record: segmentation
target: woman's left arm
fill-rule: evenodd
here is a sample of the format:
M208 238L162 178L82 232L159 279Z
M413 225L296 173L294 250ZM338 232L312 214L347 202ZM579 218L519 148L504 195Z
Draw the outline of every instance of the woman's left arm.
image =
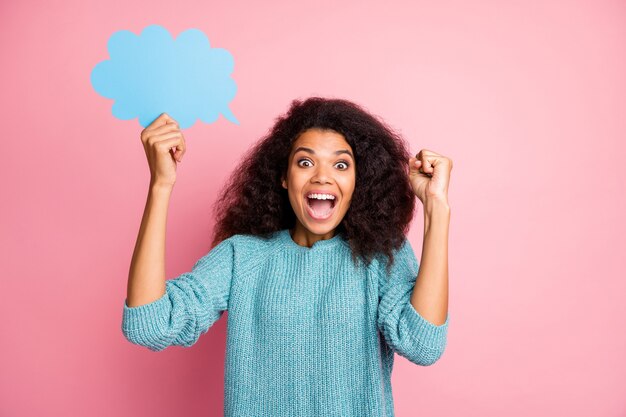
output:
M417 155L409 160L410 168L410 179L414 192L423 204L424 212L424 235L421 259L417 278L411 297L411 304L425 319L436 325L440 325L444 323L448 315L448 241L450 214L450 207L448 203L448 189L452 160L444 156L428 150L422 149Z

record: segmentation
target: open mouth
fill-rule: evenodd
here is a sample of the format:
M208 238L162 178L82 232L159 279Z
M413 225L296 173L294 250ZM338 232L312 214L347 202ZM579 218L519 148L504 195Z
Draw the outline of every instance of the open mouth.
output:
M311 198L305 197L306 202L306 206L308 214L314 219L319 220L324 220L330 218L334 212L336 205L337 199L323 199Z

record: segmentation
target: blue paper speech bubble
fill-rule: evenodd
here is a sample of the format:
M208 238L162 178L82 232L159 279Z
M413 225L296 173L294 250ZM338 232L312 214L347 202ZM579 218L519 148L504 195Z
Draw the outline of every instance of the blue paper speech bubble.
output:
M109 39L107 46L111 58L98 63L91 72L91 84L98 94L115 100L111 112L117 119L128 120L137 117L144 128L164 112L176 120L181 128L191 127L197 118L207 123L215 122L221 113L227 119L239 126L238 121L228 107L228 103L234 98L237 87L230 75L235 67L231 53L224 49L210 47L209 40L203 32L197 29L190 29L183 32L174 40L166 29L158 25L152 25L145 28L139 36L127 30L115 31Z

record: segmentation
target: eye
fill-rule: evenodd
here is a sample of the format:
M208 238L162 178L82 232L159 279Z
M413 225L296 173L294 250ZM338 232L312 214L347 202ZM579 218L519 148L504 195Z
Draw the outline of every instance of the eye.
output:
M346 161L345 161L341 160L343 161L338 161L336 165L344 165L344 168L341 168L341 170L346 170L349 168L350 164ZM310 165L303 165L300 163L305 162L311 164L311 161L308 159L304 158L297 161L298 166L305 167Z
M299 163L304 161L310 164L311 162L307 159L301 159L297 161L297 164L300 166L304 166Z

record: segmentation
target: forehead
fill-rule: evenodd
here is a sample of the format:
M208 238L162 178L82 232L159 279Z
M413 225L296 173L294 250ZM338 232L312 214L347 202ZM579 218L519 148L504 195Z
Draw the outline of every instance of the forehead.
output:
M342 149L346 149L352 151L352 149L342 134L332 130L313 129L309 129L302 133L294 142L292 146L292 153L299 147L305 147L313 149L317 153L333 153L337 150Z

